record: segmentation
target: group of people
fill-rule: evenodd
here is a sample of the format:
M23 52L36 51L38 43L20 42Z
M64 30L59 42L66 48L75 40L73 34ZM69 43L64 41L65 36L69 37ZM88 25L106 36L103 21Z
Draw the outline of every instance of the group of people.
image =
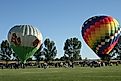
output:
M116 62L104 61L82 61L80 62L79 62L82 68L83 67L96 67L107 66L111 66L115 64L117 67L119 63L120 62Z
M14 69L12 68L16 69L29 67L33 67L44 68L44 69L53 67L58 68L64 67L67 68L74 68L75 66L86 67L92 67L90 68L95 67L108 66L112 66L114 63L117 67L119 63L120 62L112 62L104 61L106 62L98 61L81 61L75 62L67 61L69 62L61 61L63 62L59 61L61 62L49 62L35 63L24 63L26 64L20 63L10 63L8 64L0 63L0 68L2 69L7 68Z

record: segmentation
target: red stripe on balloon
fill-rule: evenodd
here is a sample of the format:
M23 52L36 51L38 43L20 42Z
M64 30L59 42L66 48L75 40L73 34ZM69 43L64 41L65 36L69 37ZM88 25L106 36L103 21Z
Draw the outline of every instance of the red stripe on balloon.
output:
M110 52L114 47L118 41L118 39L106 49L101 53L106 54Z

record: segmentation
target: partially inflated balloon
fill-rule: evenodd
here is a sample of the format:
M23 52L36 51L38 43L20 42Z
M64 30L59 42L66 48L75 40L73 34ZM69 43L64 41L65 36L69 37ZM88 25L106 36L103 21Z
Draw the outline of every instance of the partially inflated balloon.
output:
M15 53L20 58L21 62L24 62L22 63L26 62L27 59L31 57L29 56L32 56L39 48L42 42L42 36L38 29L34 27L31 25L15 25L15 26L11 28L8 34L8 39L11 45L11 46L13 49Z
M120 34L121 29L119 25L118 21L110 16L95 16L91 18L90 18L84 22L83 26L82 27L82 36L85 41L90 48L100 57L102 58L105 55L109 54L109 53L114 47L118 41Z

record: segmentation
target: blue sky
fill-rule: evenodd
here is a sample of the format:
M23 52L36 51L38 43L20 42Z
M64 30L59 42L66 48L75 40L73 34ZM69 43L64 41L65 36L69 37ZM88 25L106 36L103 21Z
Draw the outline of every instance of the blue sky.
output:
M57 45L58 53L57 57L59 57L63 56L64 52L63 50L64 42L65 42L67 38L76 37L82 42L82 45L81 54L83 58L87 57L88 58L98 58L94 52L89 48L83 40L82 36L81 35L81 27L85 20L86 20L91 17L96 15L100 15L104 14L106 15L110 15L117 19L119 22L120 24L121 20L121 0L0 0L0 42L3 40L7 39L7 34L11 27L12 27L16 24L30 24L38 28L41 32L43 36L43 40L47 39L45 38L50 38L50 39L55 41L56 45Z

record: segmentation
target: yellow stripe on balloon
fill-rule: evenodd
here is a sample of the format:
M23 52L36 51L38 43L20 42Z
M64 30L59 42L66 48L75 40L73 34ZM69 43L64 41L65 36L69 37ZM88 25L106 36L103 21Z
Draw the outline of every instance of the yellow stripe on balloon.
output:
M115 32L115 25L113 21L111 22L110 23L111 29L111 33L114 34Z
M111 31L110 23L106 24L105 23L105 27L104 32L105 30L105 35L106 35L110 36L111 32L110 29Z
M118 31L119 24L117 20L115 19L113 19L116 31Z
M100 25L99 36L100 40L99 41L101 42L102 37L106 36L105 35L105 24L101 24L103 25Z

